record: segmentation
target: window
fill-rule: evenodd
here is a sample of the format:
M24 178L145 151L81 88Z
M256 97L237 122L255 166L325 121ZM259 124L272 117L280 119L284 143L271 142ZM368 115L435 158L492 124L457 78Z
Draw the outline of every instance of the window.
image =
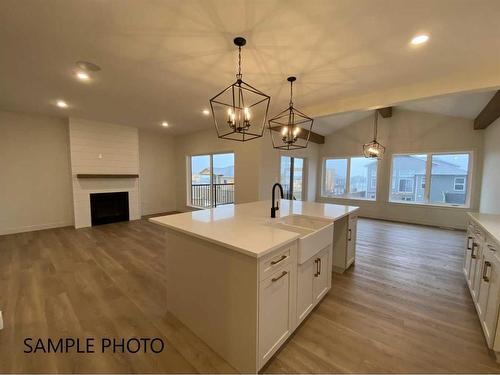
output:
M437 204L465 205L467 200L467 193L466 178L469 172L469 154L434 154L432 158L430 196L430 203Z
M281 156L280 173L280 182L284 188L285 199L290 199L303 200L303 192L304 176L303 178L304 158L300 158L285 156Z
M429 154L416 154L394 155L392 159L392 177L390 199L391 203L400 201L421 204L432 204L456 206L466 206L468 202L468 189L467 184L469 172L470 153L452 153L446 154L433 153Z
M193 206L201 208L207 208L214 207L221 205L234 203L234 153L218 154L198 155L189 157L189 171L191 183L190 189L188 193L188 203Z
M392 159L392 180L390 196L390 201L419 202L424 202L424 196L425 188L422 188L422 181L426 174L427 155L413 154L407 155L395 155Z
M465 191L465 184L466 178L464 177L455 177L454 180L454 190L462 192Z
M327 197L376 200L377 176L377 160L369 159L362 157L351 157L350 158L328 159L324 161L322 196Z
M413 179L407 178L403 178L399 179L399 188L398 192L403 193L413 193Z

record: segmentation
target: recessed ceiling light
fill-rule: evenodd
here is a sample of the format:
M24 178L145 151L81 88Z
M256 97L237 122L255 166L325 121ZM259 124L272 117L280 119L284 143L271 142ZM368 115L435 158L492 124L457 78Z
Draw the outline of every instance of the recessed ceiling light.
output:
M168 122L164 121L160 124L164 127L168 127L169 126Z
M429 36L424 34L419 34L421 35L417 35L411 39L411 44L416 45L422 44L428 41L429 40Z
M210 113L211 112L207 109L205 109L202 111L204 115L209 115Z
M84 81L88 81L90 78L89 74L83 71L78 71L76 74L76 76L79 80Z
M56 105L60 108L67 108L68 106L68 104L63 100L57 100Z

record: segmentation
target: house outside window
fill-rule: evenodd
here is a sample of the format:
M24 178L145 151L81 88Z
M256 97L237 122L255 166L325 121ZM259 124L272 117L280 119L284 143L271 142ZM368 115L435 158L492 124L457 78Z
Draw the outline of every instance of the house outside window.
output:
M187 194L188 198L188 205L199 208L207 208L216 207L220 205L230 204L234 203L234 153L222 153L218 154L195 155L188 157L188 170L190 183Z
M440 153L418 154L407 154L393 155L392 161L391 188L389 200L393 202L408 202L418 204L426 204L456 206L464 207L468 205L469 197L467 178L471 172L470 163L472 153Z

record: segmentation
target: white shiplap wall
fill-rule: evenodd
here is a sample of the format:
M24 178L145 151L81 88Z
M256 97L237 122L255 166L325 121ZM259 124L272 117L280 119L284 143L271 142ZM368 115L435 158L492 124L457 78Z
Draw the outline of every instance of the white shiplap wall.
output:
M71 162L73 189L73 198L75 222L75 228L87 227L91 225L90 206L90 193L127 191L129 195L129 202L130 220L140 219L139 182L137 178L123 179L102 178L96 179L77 179L76 174L139 174L139 144L137 128L104 123L81 119L71 118L69 122L69 127Z

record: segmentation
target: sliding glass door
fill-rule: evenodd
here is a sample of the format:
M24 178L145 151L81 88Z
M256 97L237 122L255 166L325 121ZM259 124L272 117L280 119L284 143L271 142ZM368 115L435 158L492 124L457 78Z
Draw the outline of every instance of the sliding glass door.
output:
M304 200L304 175L303 171L304 167L304 159L300 158L285 156L281 156L280 175L280 182L283 187L284 191L285 199Z
M215 207L219 205L230 204L234 203L234 153L227 153L223 154L218 154L198 155L190 157L190 167L189 169L191 182L189 191L188 192L189 200L188 204L195 207L204 208Z

